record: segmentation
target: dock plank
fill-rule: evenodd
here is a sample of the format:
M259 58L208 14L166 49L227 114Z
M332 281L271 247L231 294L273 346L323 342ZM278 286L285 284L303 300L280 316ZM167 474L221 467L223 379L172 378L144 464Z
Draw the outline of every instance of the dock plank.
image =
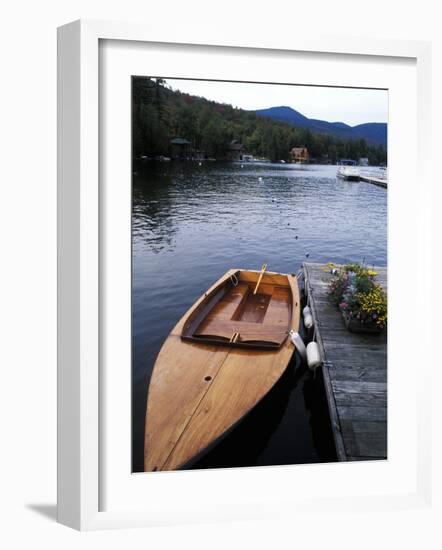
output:
M316 338L323 358L326 363L323 368L323 377L338 457L339 461L384 459L387 457L387 334L362 334L350 333L346 328L340 313L328 297L327 292L329 282L333 276L323 264L304 263L303 268L307 292L315 324ZM387 291L387 268L373 266L377 274L377 281Z

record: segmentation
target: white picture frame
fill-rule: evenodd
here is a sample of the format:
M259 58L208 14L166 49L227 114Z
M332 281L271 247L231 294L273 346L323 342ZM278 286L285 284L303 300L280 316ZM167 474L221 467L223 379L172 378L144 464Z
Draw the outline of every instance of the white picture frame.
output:
M217 508L206 503L185 509L181 506L133 508L124 503L109 510L103 510L100 487L103 482L101 455L103 449L100 416L104 411L100 397L100 379L102 368L99 346L102 320L100 311L102 266L100 244L100 217L101 201L99 163L100 148L99 117L100 110L99 77L100 41L123 41L127 44L151 43L228 48L232 56L249 48L279 52L307 52L320 55L375 56L382 58L413 59L417 68L417 156L419 163L419 242L431 243L429 211L432 191L428 173L429 126L431 104L429 100L430 48L429 43L336 37L323 38L281 37L278 43L267 44L264 37L249 38L216 36L204 36L203 30L198 36L188 37L185 30L167 37L141 25L98 21L77 21L60 28L58 36L58 274L58 522L82 530L167 524L222 519L236 519L282 515L300 507L305 511L330 507L330 498L318 497L298 502L281 493L281 503L274 505L278 492L258 500L252 496L245 507L244 502L227 512L227 501ZM427 421L430 415L430 405L424 391L430 377L430 363L423 361L416 388L417 406L415 419L417 428L416 487L413 491L340 498L332 505L344 513L356 505L362 510L402 507L419 507L428 505L431 495L430 435ZM267 486L284 473L278 469L265 470ZM430 244L420 250L421 266L428 265L431 248ZM421 284L431 288L430 270L421 269ZM178 475L167 474L167 488L178 481ZM426 306L419 293L417 305L424 312ZM204 472L205 480L214 473ZM238 477L238 471L230 474Z

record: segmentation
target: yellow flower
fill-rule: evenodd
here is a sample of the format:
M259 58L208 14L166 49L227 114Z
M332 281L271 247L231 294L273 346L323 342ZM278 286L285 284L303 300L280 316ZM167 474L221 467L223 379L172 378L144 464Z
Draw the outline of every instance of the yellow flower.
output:
M365 293L358 293L357 297L361 306L361 310L368 315L375 316L376 323L379 325L384 325L387 320L387 298L383 289L378 285L374 285L374 287L369 291Z

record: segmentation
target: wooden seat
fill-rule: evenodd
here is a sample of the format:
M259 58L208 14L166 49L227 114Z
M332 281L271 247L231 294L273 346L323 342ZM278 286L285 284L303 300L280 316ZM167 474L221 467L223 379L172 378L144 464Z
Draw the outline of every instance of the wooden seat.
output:
M263 323L267 325L275 325L281 327L287 327L291 316L291 305L289 291L288 287L274 286L272 296L267 309Z
M240 341L266 341L266 340L278 342L286 335L287 331L282 329L280 325L273 325L253 323L238 321L222 321L218 319L209 322L205 322L202 327L195 332L195 336L207 336L225 338L229 340L236 331L240 334Z

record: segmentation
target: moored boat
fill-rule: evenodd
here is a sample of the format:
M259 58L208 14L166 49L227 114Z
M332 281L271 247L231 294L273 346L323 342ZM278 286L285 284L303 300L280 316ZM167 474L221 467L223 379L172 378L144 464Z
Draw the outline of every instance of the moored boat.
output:
M144 471L172 470L186 467L212 447L238 423L268 392L279 379L287 367L294 350L293 344L288 336L290 330L299 331L300 301L296 276L269 272L231 269L217 281L190 309L177 324L165 341L156 360L149 387L146 415Z
M348 181L359 181L360 177L360 172L358 168L353 166L340 166L337 171L337 177L343 178L344 179Z

